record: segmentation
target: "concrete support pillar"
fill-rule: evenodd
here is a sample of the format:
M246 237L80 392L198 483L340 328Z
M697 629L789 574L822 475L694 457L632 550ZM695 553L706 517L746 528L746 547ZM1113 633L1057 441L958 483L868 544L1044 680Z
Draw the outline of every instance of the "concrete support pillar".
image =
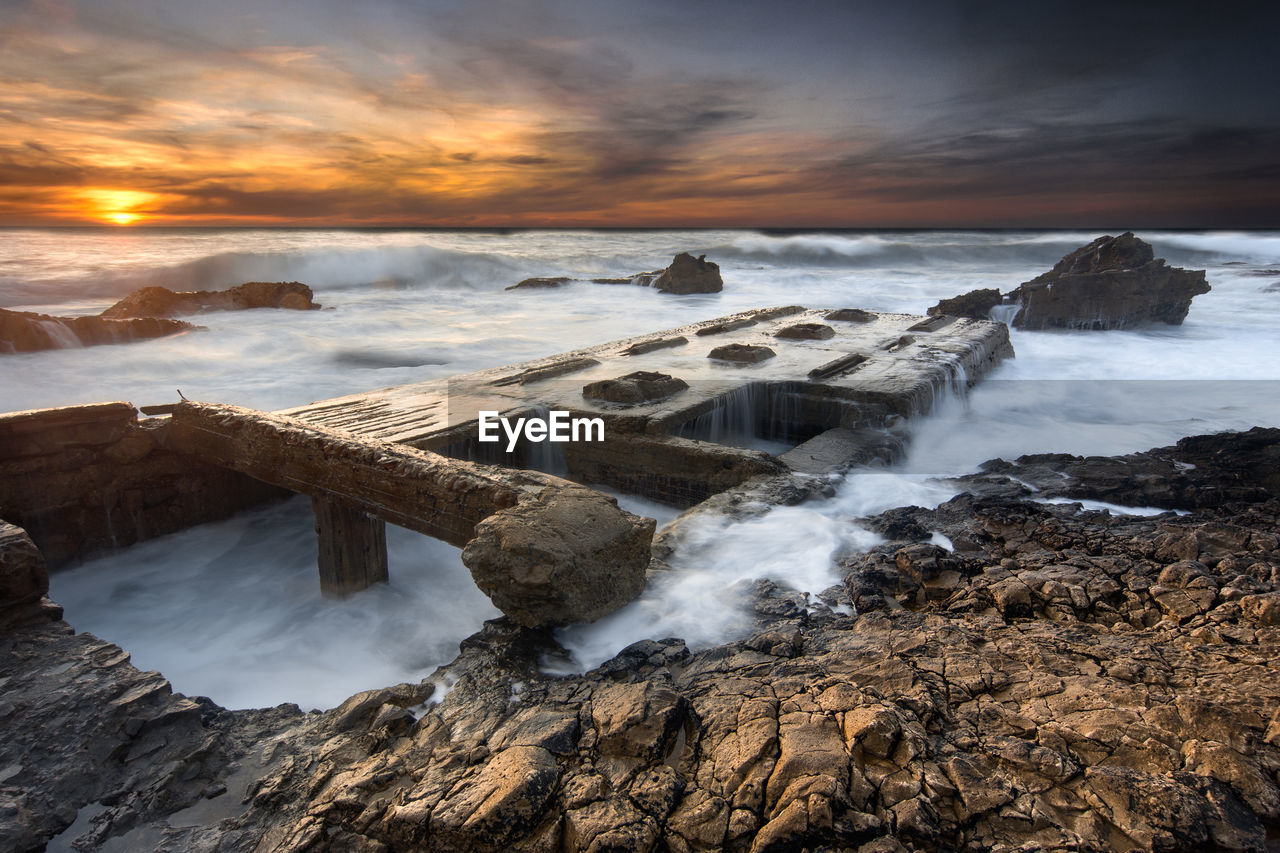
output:
M313 496L312 501L319 547L318 567L322 593L331 596L343 596L388 580L388 563L384 522L341 500L330 496Z

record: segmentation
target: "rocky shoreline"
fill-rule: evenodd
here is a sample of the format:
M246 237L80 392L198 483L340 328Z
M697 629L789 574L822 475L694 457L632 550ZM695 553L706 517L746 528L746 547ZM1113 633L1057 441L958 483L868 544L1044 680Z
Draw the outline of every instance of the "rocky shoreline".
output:
M293 706L239 713L172 694L160 674L137 672L118 648L73 631L29 591L2 638L5 737L0 745L0 841L6 849L35 850L75 820L78 806L99 804L80 845L91 850L109 838L154 850L729 850L1264 850L1280 828L1280 538L1280 429L1189 438L1172 447L1113 459L1045 455L993 463L962 481L966 492L932 511L907 506L865 521L890 541L842 560L844 584L809 597L762 580L753 587L756 633L738 642L692 652L676 639L643 641L583 676L553 677L539 671L541 657L558 653L551 634L499 619L463 643L459 658L428 682L359 694L332 712L304 714ZM1115 515L1069 502L1088 499L1171 510L1153 516Z

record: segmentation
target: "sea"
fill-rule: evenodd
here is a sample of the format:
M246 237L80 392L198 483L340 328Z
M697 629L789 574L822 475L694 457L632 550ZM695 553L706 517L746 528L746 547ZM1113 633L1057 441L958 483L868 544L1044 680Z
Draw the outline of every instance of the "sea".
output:
M938 300L978 288L1014 289L1103 231L368 230L85 228L0 230L0 307L67 316L97 313L134 289L155 284L178 290L221 289L247 281L301 281L312 287L323 310L215 312L192 318L206 330L151 341L0 356L0 411L117 400L152 406L185 398L275 410L345 394L460 374L760 307L792 304L921 314ZM592 668L637 640L681 637L694 649L736 639L751 629L743 592L762 577L814 596L837 583L837 558L880 541L856 519L900 505L935 506L957 493L949 477L975 470L984 460L1042 452L1111 455L1167 445L1186 435L1280 424L1280 233L1276 232L1138 231L1170 265L1206 270L1212 292L1196 297L1185 323L1112 332L1010 332L1016 355L966 394L957 390L914 424L907 457L894 466L854 470L834 483L834 496L740 521L708 521L690 531L667 573L632 604L598 622L557 632L566 653L543 664L552 676ZM139 668L160 670L179 691L238 709L293 702L306 709L332 707L359 690L428 678L457 655L458 642L500 614L472 582L456 548L405 530L389 528L390 582L338 602L319 596L309 502L297 498L83 562L53 575L50 590L72 626L123 646ZM669 295L648 288L575 283L554 289L504 289L528 276L619 277L662 268L681 250L718 262L726 286L721 294ZM621 494L623 505L667 523L678 511Z

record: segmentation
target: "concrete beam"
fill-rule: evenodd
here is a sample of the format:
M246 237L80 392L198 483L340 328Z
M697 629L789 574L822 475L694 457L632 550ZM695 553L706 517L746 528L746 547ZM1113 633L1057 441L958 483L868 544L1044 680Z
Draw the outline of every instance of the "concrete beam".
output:
M379 579L378 561L385 563L385 545L379 553L377 532L360 519L363 514L466 547L462 556L478 586L508 615L527 626L590 622L632 600L643 588L655 522L620 510L615 500L590 489L540 472L503 469L452 459L415 448L307 424L288 417L226 405L184 402L176 406L164 439L168 448L316 498L317 521L323 536L339 537L343 531L354 532L356 543L328 543L334 584L341 592ZM369 563L360 570L347 564L363 552ZM327 549L322 538L322 562Z

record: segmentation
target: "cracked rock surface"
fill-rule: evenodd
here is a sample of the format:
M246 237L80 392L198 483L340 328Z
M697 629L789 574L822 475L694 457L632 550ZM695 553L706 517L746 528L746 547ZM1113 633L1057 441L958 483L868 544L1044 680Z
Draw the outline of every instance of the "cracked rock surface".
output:
M463 643L460 657L437 675L448 691L432 698L433 684L364 692L328 713L230 712L171 696L122 661L100 663L121 686L138 680L142 693L120 712L105 693L74 696L58 687L73 671L51 674L59 643L84 642L53 621L7 636L5 704L4 728L28 733L20 745L6 739L0 764L35 762L42 774L3 780L0 828L27 827L14 849L38 849L36 841L71 821L67 810L102 794L82 781L59 781L75 762L106 768L112 804L94 838L150 831L157 850L566 851L1264 850L1280 823L1280 547L1274 459L1280 429L1189 439L1175 447L1113 459L1026 457L965 479L968 491L935 509L899 508L862 522L884 534L885 544L842 558L844 583L815 597L759 581L754 588L757 630L741 641L694 652L675 639L643 641L583 676L553 677L539 672L541 656L559 653L551 632L497 619ZM1025 484L1087 491L1090 473L1103 477L1109 502L1193 510L1141 517L1040 501L1057 495ZM212 794L224 783L238 807L219 821L177 829L160 822L166 810ZM113 653L103 643L81 655L87 662ZM1182 479L1160 487L1167 468Z

